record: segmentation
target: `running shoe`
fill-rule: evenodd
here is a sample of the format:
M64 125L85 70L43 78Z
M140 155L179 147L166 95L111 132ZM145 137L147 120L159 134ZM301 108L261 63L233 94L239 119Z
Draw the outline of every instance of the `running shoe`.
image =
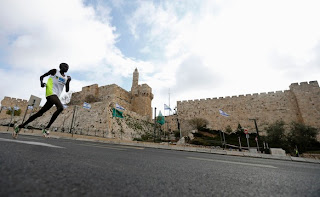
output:
M49 137L49 131L47 129L43 129L42 131L43 135L43 137Z
M15 140L18 136L18 134L20 130L19 126L15 126L12 134L12 136Z

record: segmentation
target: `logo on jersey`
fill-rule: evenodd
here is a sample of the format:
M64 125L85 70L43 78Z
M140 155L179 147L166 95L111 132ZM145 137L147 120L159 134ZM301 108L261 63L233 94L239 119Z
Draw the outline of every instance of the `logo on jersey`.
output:
M59 76L58 80L60 83L64 83L65 85L65 79L60 77Z

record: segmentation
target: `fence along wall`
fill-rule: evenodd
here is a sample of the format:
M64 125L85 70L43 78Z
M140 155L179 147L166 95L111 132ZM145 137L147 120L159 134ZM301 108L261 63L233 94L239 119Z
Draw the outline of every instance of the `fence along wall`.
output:
M177 106L179 118L183 121L197 117L206 118L209 122L208 127L214 129L224 129L229 125L234 131L237 127L238 123L252 131L255 131L253 121L249 120L251 118L256 118L258 124L259 130L263 131L266 126L278 120L282 120L288 124L293 121L302 122L320 129L320 105L320 89L317 81L311 81L310 83L302 82L301 84L295 83L290 85L290 90L272 92L256 94L251 94L228 97L212 98L202 99L198 100L178 101ZM219 108L231 115L228 117L224 117L219 114Z

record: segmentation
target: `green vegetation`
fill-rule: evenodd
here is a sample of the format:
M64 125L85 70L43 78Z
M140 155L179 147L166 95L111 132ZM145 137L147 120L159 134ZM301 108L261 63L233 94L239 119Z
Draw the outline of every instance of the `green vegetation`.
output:
M284 125L285 125L284 121L276 121L276 122L270 125L266 128L267 134L267 136L263 139L268 142L270 147L275 148L283 148L284 150L288 150L288 140L285 134L285 130Z
M310 152L316 152L320 151L320 143L315 139L318 133L317 129L307 125L300 123L295 122L291 123L289 131L287 133L286 130L285 123L282 121L277 121L266 128L267 136L260 136L259 145L261 148L263 141L269 144L269 147L274 148L280 148L284 149L288 153L294 154L297 146L299 153ZM222 146L223 136L222 138L222 133L216 130L210 130L206 128L203 128L197 132L199 133L193 133L194 139L189 142L189 143L197 145L212 146ZM239 146L239 139L240 139L242 147L247 147L247 141L246 136L243 131L245 131L239 123L238 125L237 131L233 133L228 133L232 129L229 127L226 128L225 137L226 143L234 145ZM257 135L255 133L251 133L249 137L249 141L250 147L257 147L256 139Z
M194 118L190 120L189 119L189 123L193 128L194 129L201 130L205 129L208 123L208 120L207 120L203 118Z
M317 129L310 126L305 125L301 123L298 123L292 122L290 132L287 137L289 146L292 151L296 145L298 149L300 153L301 153L309 151L319 151L320 149L320 144L316 139L317 133L318 135L318 131Z
M282 121L276 121L265 128L268 136L260 136L259 142L259 146L263 148L263 142L267 142L270 148L282 148L288 153L295 154L296 146L298 149L300 154L308 152L316 153L320 152L320 143L316 139L318 132L316 128L300 123L293 122L288 126ZM211 146L218 146L222 147L223 139L223 133L218 130L213 130L206 128L208 123L206 119L200 118L193 118L189 122L193 129L197 129L199 131L193 134L194 137L191 141L189 137L186 138L186 142L194 145ZM239 139L242 147L248 147L246 135L242 126L238 123L238 127L234 133L229 125L225 129L225 136L226 144L229 144L239 146ZM129 127L140 130L145 123L137 122L133 120L126 120ZM154 141L153 132L146 133L138 139L133 139L139 141ZM257 138L256 132L249 135L249 143L250 147L257 147L256 137ZM177 141L180 137L180 131L174 131L174 135ZM156 142L162 142L158 135L156 138ZM157 132L162 128L157 123ZM145 124L152 124L148 126L154 127L153 123L146 122Z
M292 122L290 125L289 131L287 133L284 126L286 124L282 121L277 121L266 128L267 132L267 136L262 138L264 140L269 143L269 146L275 148L282 148L287 152L293 155L295 154L295 149L298 147L299 153L303 153L311 151L320 151L320 143L316 139L318 132L316 128L306 125L302 123Z
M127 126L128 124L128 127L136 131L141 130L139 131L148 130L147 128L153 128L154 124L144 120L137 120L133 118L129 115L125 115L127 116L124 116L124 121L125 119Z
M218 135L217 134L219 134L219 131L215 131L209 133L209 132L204 131L200 131L197 133L193 133L194 139L189 142L191 144L207 146L219 146L221 145L220 136ZM212 133L215 133L214 135ZM215 132L218 132L216 133Z
M226 133L230 133L228 134L232 133L232 130L230 125L228 125L225 129Z
M19 110L14 110L14 116L20 116L21 112L21 109L17 109ZM6 114L11 115L12 111L8 109L6 112Z
M174 135L177 141L180 137L180 131L174 131Z

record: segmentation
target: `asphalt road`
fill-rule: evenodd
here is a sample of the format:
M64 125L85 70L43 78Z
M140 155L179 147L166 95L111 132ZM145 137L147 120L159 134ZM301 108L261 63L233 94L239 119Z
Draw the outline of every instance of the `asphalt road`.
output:
M62 139L48 139L40 137L20 135L17 140L13 140L9 134L0 133L0 196L291 196L320 196L320 165L309 163L231 156L158 149L127 146Z

